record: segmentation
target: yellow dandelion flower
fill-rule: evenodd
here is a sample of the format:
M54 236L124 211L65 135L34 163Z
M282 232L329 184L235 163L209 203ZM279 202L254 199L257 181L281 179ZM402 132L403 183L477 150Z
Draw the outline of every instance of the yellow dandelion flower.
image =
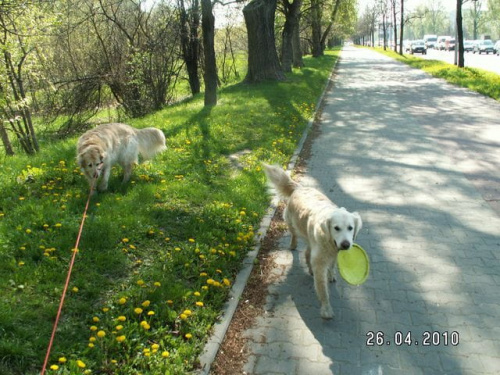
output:
M89 343L88 346L90 348L94 348L95 346L95 344L93 343Z
M187 315L182 313L183 314L179 314L181 315L179 316L181 320L185 320L189 317Z
M94 317L92 318L93 322L98 322L101 320L97 317Z
M119 331L123 329L123 325L118 325L114 328L118 331Z
M96 331L98 329L97 326L91 326L90 329L92 331Z
M140 314L144 311L143 310L142 308L136 308L135 307L134 312L139 315Z
M79 360L77 360L77 366L80 368L85 368L86 366L86 365L83 361Z
M192 313L192 311L188 309L185 309L183 313L188 316L190 316Z
M127 238L123 238L122 241L124 243L128 243L129 241L129 239Z
M200 301L197 301L196 304L196 306L201 307L205 306L204 305L204 303Z
M200 277L205 277L209 275L205 272L201 272L203 273L200 273Z
M57 223L53 226L57 228L63 227L62 226L62 224L61 223Z
M187 339L191 339L192 338L192 334L191 333L187 333L186 335L185 333L185 338Z
M154 311L150 311L146 314L149 316L151 316L155 315L155 312Z
M121 336L116 337L116 341L119 342L124 342L126 340L126 336L125 335L121 335Z
M58 365L51 365L50 368L51 370L56 371L60 368L59 367Z
M159 282L154 282L154 286L156 287L160 287L161 285L161 283Z
M67 362L67 359L64 357L60 357L58 360L58 362L63 364Z
M102 307L102 311L106 313L107 312L110 310L108 307L104 307L103 309Z
M142 286L146 283L142 280L138 280L137 283L137 285Z
M172 300L168 300L165 302L169 305L172 305L173 303L173 301Z
M147 323L149 322L144 321L143 320L140 324L143 329L148 330L152 327Z
M208 286L204 285L203 287L202 285L202 290L208 290L209 289Z
M225 278L223 280L224 285L229 286L231 285L231 283L229 279Z
M201 293L197 291L195 293L194 291L194 296L198 296L197 297L201 296Z
M122 322L126 321L127 318L124 316L119 316L117 319L117 320Z
M95 342L96 341L96 337L92 336L89 338L90 343L91 342Z
M72 290L73 292L77 293L79 291L78 287L73 287Z
M32 230L30 229L26 229L26 231L24 231L28 234L31 234L32 232Z
M191 238L190 237L188 241L191 243L194 243L195 241L195 239Z
M123 298L120 298L118 302L123 305L124 304L128 301L127 300L125 297L121 297Z
M25 263L24 261L20 261L19 263L18 261L18 266L22 267L23 265L24 267Z
M162 353L162 357L164 358L168 358L170 355L171 354L167 351L163 351Z
M149 300L145 300L142 304L142 306L146 308L149 307L149 306L151 302Z
M106 336L106 332L102 330L101 330L97 332L97 336L100 338L102 338Z
M156 344L154 344L150 347L154 350L158 350L160 346L161 345L159 345L155 343Z
M210 279L207 280L207 284L212 285L215 283L215 280L214 280L210 278Z

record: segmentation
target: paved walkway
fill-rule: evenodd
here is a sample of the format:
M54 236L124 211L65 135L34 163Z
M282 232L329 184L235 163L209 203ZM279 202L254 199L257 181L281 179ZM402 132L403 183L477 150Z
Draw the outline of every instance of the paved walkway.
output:
M282 277L270 288L266 312L246 334L252 352L244 369L249 374L349 375L362 374L500 374L500 210L498 205L500 180L500 103L447 84L369 50L349 48L344 50L338 66L334 86L326 96L319 134L313 143L306 182L316 184L338 204L360 212L365 225L356 241L368 251L371 261L371 275L366 283L357 287L350 286L340 279L331 286L331 301L337 318L331 321L322 321L312 281L305 267L303 242L295 252L288 251L289 235L283 237L276 252L277 270L283 269Z

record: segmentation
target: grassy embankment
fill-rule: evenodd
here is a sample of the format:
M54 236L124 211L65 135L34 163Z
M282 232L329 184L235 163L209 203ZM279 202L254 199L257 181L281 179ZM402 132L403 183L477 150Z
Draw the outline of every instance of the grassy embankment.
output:
M108 191L92 198L66 300L51 356L49 374L111 373L116 374L184 374L196 367L198 357L214 323L218 319L230 288L246 254L253 244L255 230L268 205L265 181L260 165L262 161L285 164L293 153L338 55L338 50L318 59L306 58L304 69L294 71L285 82L254 85L238 84L221 89L218 106L204 109L202 95L128 123L137 127L155 126L163 130L167 139L168 150L151 162L136 167L130 184L121 186L121 168L114 168ZM0 173L0 374L36 374L40 372L88 192L88 186L75 163L75 146L77 137L62 141L41 138L41 152L33 157L19 156L3 159ZM232 155L239 155L237 164L230 159Z
M383 48L373 48L377 51L404 63L427 72L435 77L444 79L449 82L469 89L497 100L500 100L500 75L480 69L467 67L463 68L458 68L457 66L440 61L423 59L412 55L406 55L402 56L391 50L383 51Z

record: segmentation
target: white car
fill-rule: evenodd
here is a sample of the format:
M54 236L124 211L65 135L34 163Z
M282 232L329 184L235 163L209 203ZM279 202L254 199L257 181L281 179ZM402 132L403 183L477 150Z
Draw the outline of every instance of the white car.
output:
M495 43L494 48L494 52L497 56L500 55L500 40L499 40Z

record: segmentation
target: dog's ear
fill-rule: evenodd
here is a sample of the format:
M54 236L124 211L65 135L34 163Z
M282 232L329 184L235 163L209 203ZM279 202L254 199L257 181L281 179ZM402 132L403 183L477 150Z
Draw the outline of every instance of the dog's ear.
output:
M326 237L326 238L330 238L332 237L331 232L331 227L333 219L334 218L330 217L329 218L320 223L320 228L323 233Z
M357 236L362 227L362 221L360 216L358 212L353 212L352 215L354 219L354 230L353 241Z

